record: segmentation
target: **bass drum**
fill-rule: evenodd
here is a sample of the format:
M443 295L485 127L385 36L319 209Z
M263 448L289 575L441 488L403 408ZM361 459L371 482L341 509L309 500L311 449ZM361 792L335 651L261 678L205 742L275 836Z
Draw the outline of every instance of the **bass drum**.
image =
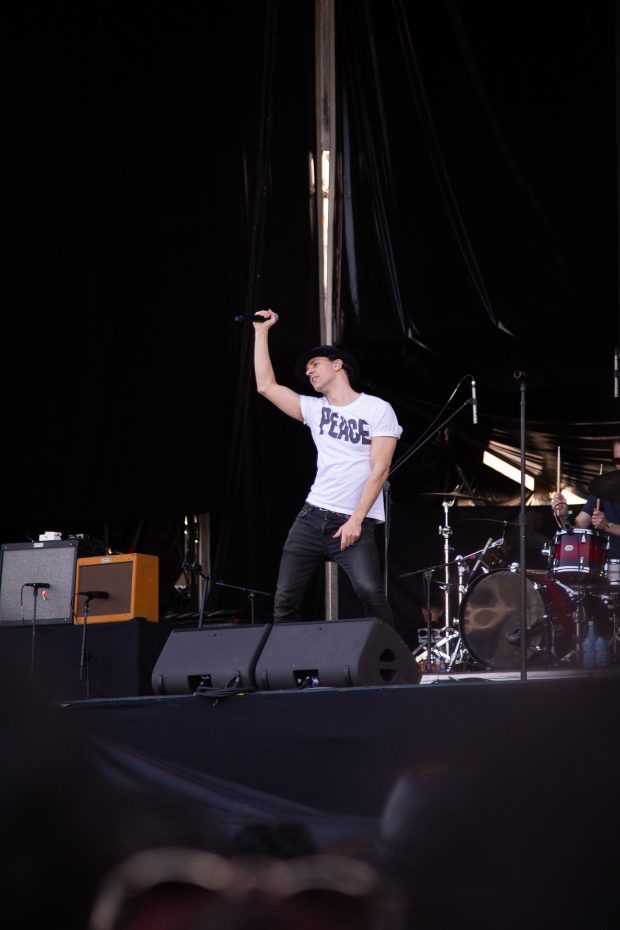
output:
M515 670L521 667L520 630L520 601L521 573L509 570L499 570L480 577L471 586L463 597L459 616L461 636L468 651L476 661L492 670ZM540 666L560 659L574 648L574 613L578 595L564 584L542 572L527 570L526 575L526 626L533 631L528 639L527 658L529 663L537 659Z

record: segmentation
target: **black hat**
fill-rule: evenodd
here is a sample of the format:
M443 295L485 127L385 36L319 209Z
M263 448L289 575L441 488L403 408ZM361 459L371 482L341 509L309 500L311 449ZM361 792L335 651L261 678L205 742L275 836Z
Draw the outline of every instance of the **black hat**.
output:
M318 357L325 357L331 359L340 359L348 370L350 374L356 375L359 371L359 364L356 358L348 351L337 345L319 345L313 347L302 354L297 360L294 366L295 373L302 382L307 383L307 379L305 373L308 361L313 358Z

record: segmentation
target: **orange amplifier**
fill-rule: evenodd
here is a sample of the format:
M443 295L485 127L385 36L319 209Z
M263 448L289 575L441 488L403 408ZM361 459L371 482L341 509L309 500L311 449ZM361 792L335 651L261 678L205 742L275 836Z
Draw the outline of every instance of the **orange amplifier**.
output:
M88 602L87 624L130 620L139 616L155 623L159 620L159 560L157 556L133 553L81 558L77 559L74 622L83 626L86 597L78 595L88 592L108 594L107 597L92 597Z

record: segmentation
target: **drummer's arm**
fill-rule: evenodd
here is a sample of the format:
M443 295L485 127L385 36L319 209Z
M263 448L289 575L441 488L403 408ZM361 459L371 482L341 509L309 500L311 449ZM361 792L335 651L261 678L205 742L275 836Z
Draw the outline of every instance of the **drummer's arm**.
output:
M577 515L575 518L575 525L579 528L584 529L589 528L592 524L592 518L589 513L582 510Z

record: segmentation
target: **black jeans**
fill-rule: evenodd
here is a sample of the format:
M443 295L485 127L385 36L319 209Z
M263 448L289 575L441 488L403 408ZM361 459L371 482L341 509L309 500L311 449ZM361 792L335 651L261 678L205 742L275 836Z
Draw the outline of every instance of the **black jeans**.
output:
M347 520L350 516L322 509L306 503L299 513L288 534L281 559L274 606L274 622L299 619L303 599L314 572L318 565L326 561L333 561L345 571L361 603L365 617L377 617L394 627L393 615L385 595L375 536L375 521L366 518L362 525L362 534L356 543L344 550L340 550L340 538L333 539L334 534Z

